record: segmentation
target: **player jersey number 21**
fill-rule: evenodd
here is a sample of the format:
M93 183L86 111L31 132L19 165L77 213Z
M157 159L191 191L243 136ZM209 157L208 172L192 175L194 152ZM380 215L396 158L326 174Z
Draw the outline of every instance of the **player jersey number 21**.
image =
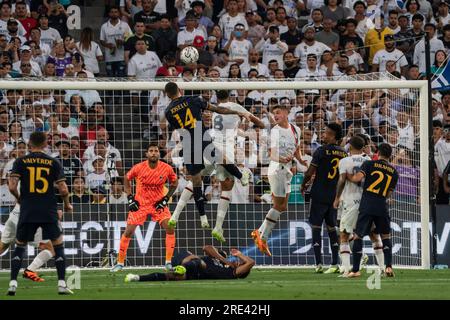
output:
M185 128L192 129L196 127L196 120L193 116L191 111L189 107L185 109L185 113L184 122L181 118L179 114L175 114L174 116L178 123L181 128Z

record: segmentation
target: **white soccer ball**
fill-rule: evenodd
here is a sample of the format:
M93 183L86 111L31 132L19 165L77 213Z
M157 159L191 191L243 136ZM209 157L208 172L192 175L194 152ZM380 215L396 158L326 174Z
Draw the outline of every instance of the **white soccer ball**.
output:
M199 53L197 49L196 48L192 46L188 46L183 49L182 50L180 53L180 60L185 64L193 63L198 61L199 57Z

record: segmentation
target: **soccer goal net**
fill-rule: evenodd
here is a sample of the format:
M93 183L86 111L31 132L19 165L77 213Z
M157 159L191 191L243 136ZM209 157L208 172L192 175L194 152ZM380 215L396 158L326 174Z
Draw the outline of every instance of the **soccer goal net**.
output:
M265 123L266 129L257 129L245 120L241 122L235 145L235 164L242 170L251 174L250 185L244 186L236 179L232 192L231 203L224 225L225 244L221 244L212 238L210 230L203 230L192 198L181 215L176 230L176 251L186 249L201 255L203 245L213 244L226 250L236 248L255 259L258 265L278 266L306 266L315 264L312 243L312 229L308 222L310 198L308 192L301 194L300 187L307 167L298 163L293 176L287 214L282 215L269 240L272 257L260 255L249 233L259 227L271 205L272 200L267 177L269 135L273 124L271 110L275 104L285 104L289 109L289 120L301 129L301 148L304 160L310 163L313 153L322 143L322 132L328 122L339 122L343 128L343 148L353 135L363 134L370 145L370 152L375 153L377 144L385 141L394 147L393 161L401 177L390 205L394 265L412 268L429 268L430 254L429 242L427 85L425 81L404 81L385 74L372 74L321 81L230 81L214 79L175 79L185 95L197 95L213 104L217 102L216 90L229 90L230 100L240 104ZM15 201L7 192L6 178L14 159L26 154L26 144L31 133L36 130L49 132L48 153L61 159L70 187L75 210L73 214L65 214L62 223L68 265L87 266L106 266L108 252L114 261L127 220L127 200L123 190L123 176L133 165L146 159L145 152L150 141L158 141L162 159L173 165L179 178L179 186L169 205L172 212L189 177L183 164L180 136L170 131L162 115L169 102L163 91L168 79L152 82L97 79L92 81L0 81L3 97L0 110L1 125L7 129L2 134L6 147L0 159L2 197L0 233ZM126 262L128 266L162 266L165 258L165 233L156 222L152 222L150 216L143 226L138 227L128 249ZM211 176L204 178L204 192L207 199L206 210L210 224L214 225L220 193L220 185L214 171ZM325 226L322 233L324 264L330 263L332 257ZM366 237L363 250L374 264L372 245ZM205 127L213 128L221 124L214 123L209 112L203 113ZM9 251L0 258L1 269L9 268ZM32 259L38 250L29 245L27 258Z

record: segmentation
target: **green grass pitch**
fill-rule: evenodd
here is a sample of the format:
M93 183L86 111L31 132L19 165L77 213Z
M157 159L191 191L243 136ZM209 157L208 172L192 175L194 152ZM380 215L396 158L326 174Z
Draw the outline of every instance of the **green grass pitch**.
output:
M112 275L108 270L81 271L81 290L75 290L74 296L57 296L56 291L56 272L43 272L46 281L42 283L36 283L29 280L20 278L16 297L6 297L6 293L9 280L9 273L0 273L0 300L35 299L118 299L122 300L127 299L135 300L146 299L167 299L171 300L184 299L222 299L226 300L247 299L314 299L415 299L450 299L450 270L404 270L396 269L396 278L381 278L380 289L368 290L367 281L370 275L364 272L360 279L348 279L338 278L336 274L331 275L323 274L314 274L312 269L254 269L247 279L239 280L204 281L152 282L142 282L124 283L124 278L127 273L145 274L149 272L143 269L135 270L130 269Z

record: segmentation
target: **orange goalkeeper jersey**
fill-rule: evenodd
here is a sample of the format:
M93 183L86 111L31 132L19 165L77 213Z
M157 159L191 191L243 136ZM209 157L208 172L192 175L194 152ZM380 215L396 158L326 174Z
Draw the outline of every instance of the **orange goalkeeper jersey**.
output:
M154 204L165 196L164 189L164 185L168 179L171 184L178 179L172 167L167 163L160 161L154 169L150 168L147 160L133 166L127 174L128 180L136 179L136 192L135 199L139 202L141 206L153 206Z

